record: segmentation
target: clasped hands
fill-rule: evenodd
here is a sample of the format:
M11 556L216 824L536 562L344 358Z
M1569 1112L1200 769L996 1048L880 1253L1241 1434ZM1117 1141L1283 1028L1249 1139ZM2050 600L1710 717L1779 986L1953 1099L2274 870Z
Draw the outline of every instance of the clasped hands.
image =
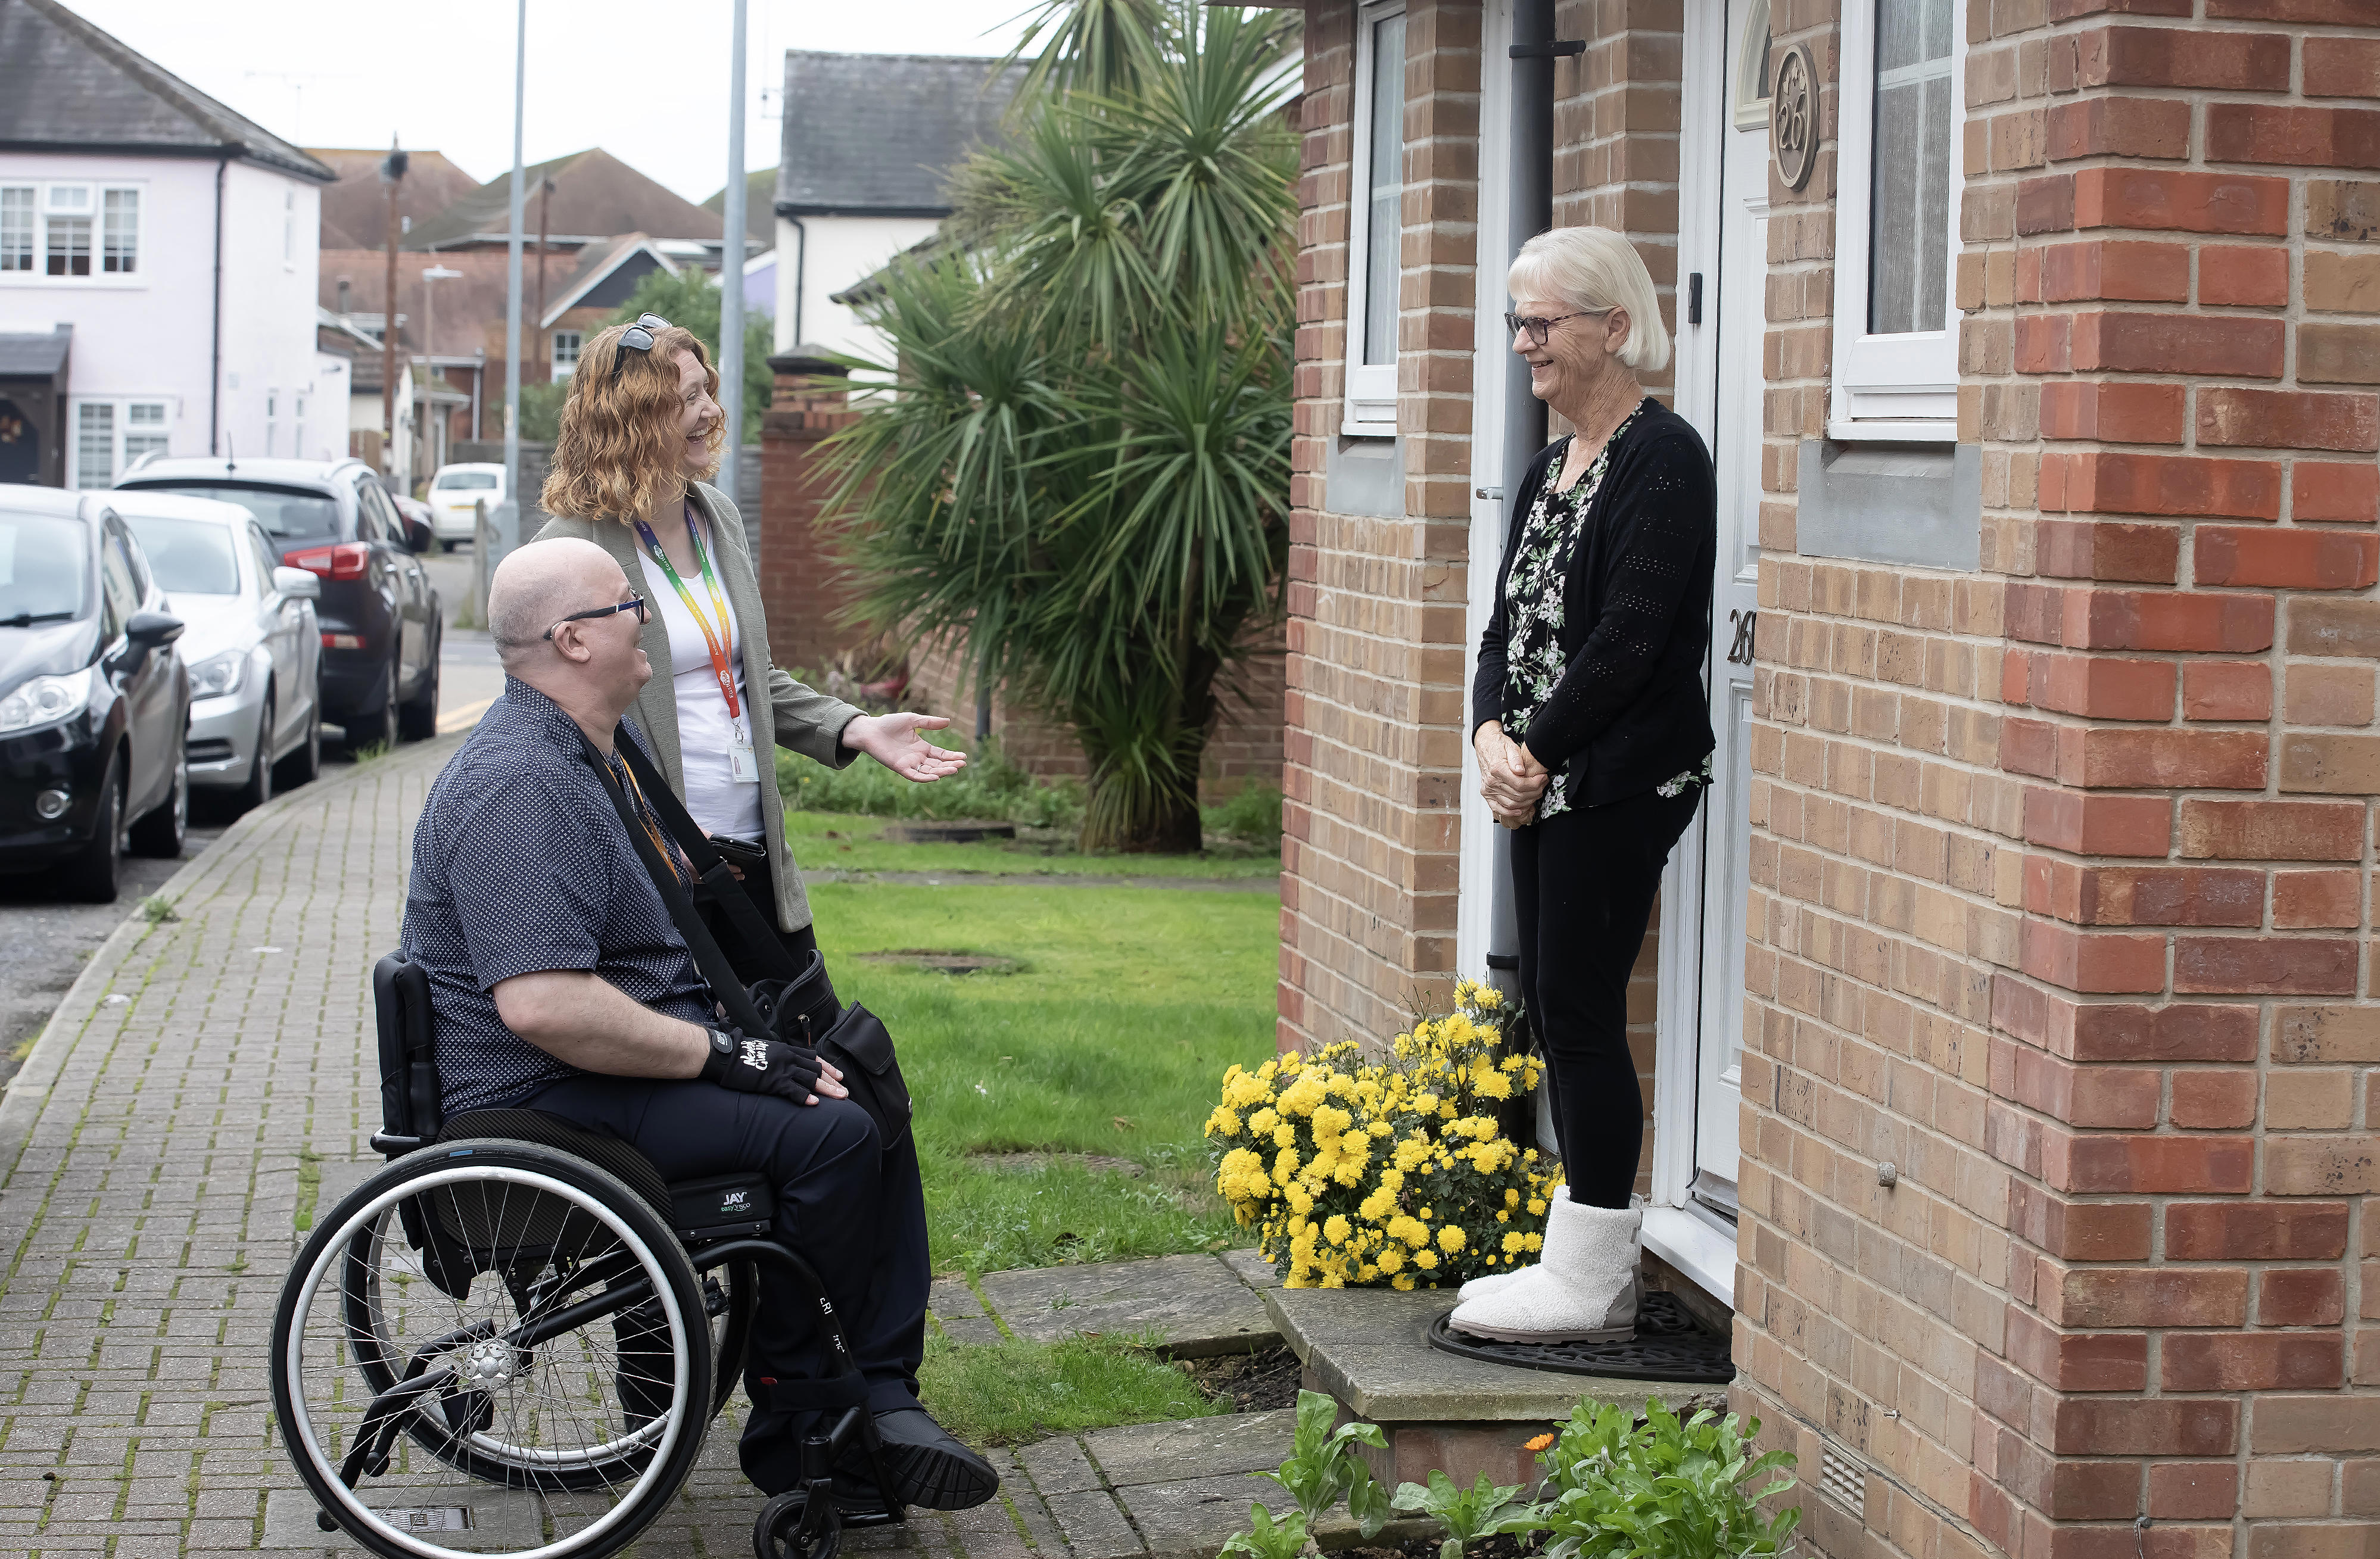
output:
M1516 829L1532 822L1537 803L1550 779L1550 771L1535 758L1524 743L1513 742L1496 720L1484 722L1475 734L1475 748L1482 776L1480 793L1500 826Z

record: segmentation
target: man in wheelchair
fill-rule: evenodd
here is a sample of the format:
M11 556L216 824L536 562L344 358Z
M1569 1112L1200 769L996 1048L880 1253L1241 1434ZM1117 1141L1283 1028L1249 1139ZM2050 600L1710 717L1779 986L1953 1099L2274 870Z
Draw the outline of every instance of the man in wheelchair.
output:
M842 1327L883 1445L880 1466L894 1487L874 1489L867 1457L848 1453L834 1467L838 1498L961 1509L992 1498L999 1480L990 1466L942 1430L919 1406L916 1390L929 1274L925 1213L914 1145L905 1138L888 1151L871 1117L847 1097L841 1073L810 1048L730 1029L587 752L600 754L673 871L684 864L613 747L614 733L651 670L638 639L650 612L614 562L587 541L558 539L521 547L500 565L490 586L490 623L507 678L504 694L431 789L417 828L403 926L403 950L427 974L444 1118L497 1109L538 1112L633 1147L671 1184L757 1170L774 1195L773 1234L815 1268ZM798 1290L763 1275L744 1384L752 1408L739 1452L746 1475L767 1493L795 1485L803 1435L824 1432L815 1384L834 1373L830 1336ZM670 1407L639 1383L637 1318L620 1320L619 1396L632 1425Z

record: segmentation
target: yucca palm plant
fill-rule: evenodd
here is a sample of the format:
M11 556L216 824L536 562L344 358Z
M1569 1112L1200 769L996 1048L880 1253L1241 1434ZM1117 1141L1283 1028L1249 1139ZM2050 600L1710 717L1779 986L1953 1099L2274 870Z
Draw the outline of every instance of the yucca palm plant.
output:
M891 363L851 361L864 413L827 446L836 482L829 513L862 588L856 610L871 625L963 641L978 674L1072 726L1091 763L1084 842L1094 849L1196 850L1198 767L1220 691L1280 603L1288 509L1295 146L1279 113L1295 57L1294 16L1204 10L1192 0L1051 0L1038 25L1051 41L1017 106L1010 145L965 170L969 221L936 252L892 267L863 312L892 344Z

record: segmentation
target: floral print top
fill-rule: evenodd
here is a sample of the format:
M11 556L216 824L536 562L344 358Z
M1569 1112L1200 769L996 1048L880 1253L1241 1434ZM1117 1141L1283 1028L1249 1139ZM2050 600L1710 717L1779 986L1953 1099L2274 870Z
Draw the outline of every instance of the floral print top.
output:
M1559 639L1565 622L1565 586L1593 501L1605 477L1612 453L1647 403L1642 403L1615 429L1590 465L1567 490L1557 491L1553 482L1570 451L1567 438L1526 517L1505 587L1509 623L1507 677L1511 706L1503 722L1503 731L1516 742L1524 742L1531 723L1555 690L1568 666ZM1536 807L1536 821L1572 810L1566 773L1554 772ZM1658 790L1665 798L1677 796L1691 785L1709 783L1708 760L1698 773L1690 771L1664 782Z

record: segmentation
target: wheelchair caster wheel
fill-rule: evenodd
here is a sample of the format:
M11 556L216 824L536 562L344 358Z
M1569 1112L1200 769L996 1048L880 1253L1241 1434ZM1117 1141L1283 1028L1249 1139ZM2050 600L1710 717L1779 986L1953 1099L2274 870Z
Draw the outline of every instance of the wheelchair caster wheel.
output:
M337 1522L328 1512L318 1509L313 1519L319 1529L326 1533L335 1532L339 1529Z
M808 1520L810 1493L805 1488L774 1496L763 1508L754 1527L755 1559L833 1559L840 1546L841 1515L831 1497L823 1502L823 1514L814 1522Z

